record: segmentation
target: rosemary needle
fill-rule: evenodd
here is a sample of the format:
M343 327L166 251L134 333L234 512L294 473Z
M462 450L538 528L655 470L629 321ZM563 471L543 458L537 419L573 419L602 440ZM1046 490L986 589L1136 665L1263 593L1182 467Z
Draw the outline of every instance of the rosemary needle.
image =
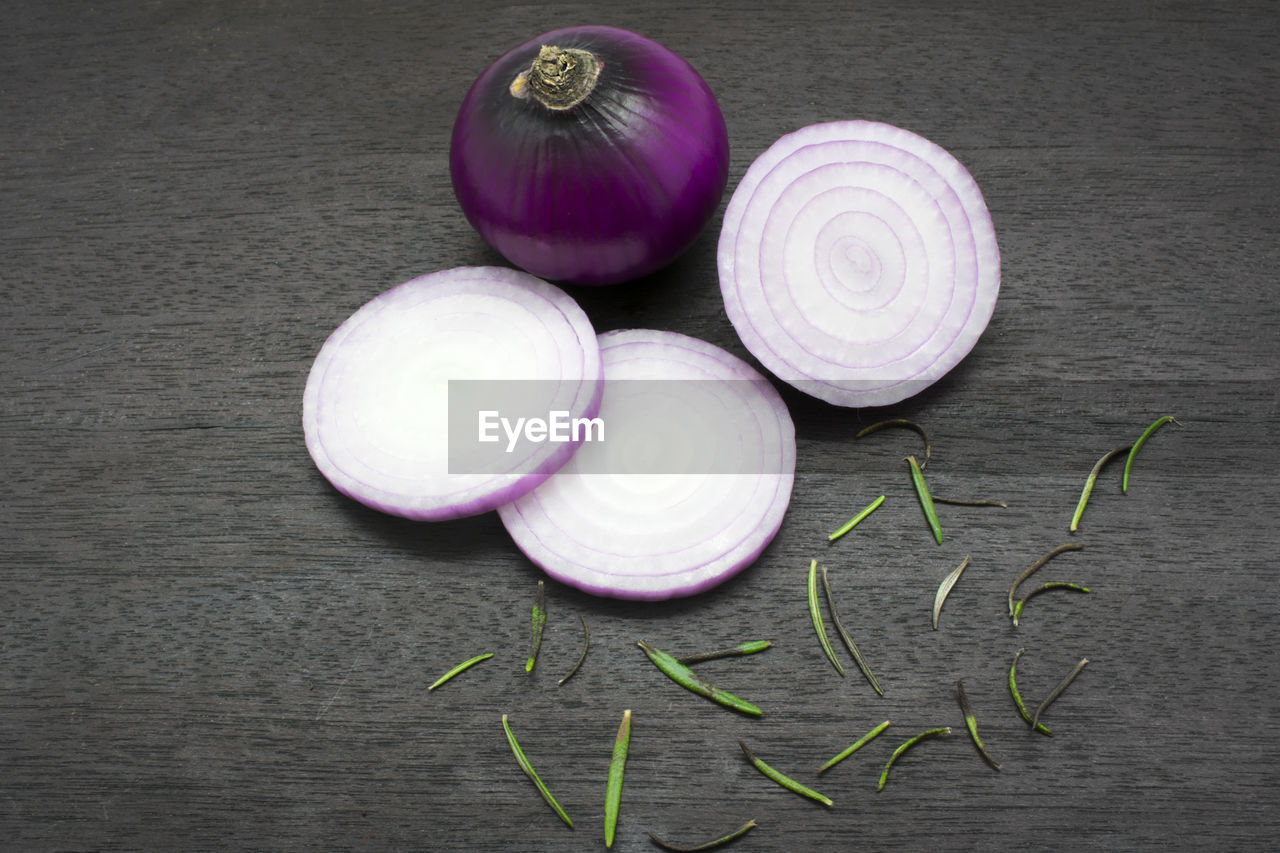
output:
M776 770L762 760L756 757L748 748L743 741L739 740L739 744L747 758L761 773L781 786L793 792L823 804L829 807L833 805L833 801L824 795L794 780Z
M617 824L625 766L629 747L631 720L631 709L626 709L617 732L607 778L604 812L604 837L606 848L611 847L613 843Z
M537 586L537 590L531 616L531 637L530 648L525 668L527 673L533 670L541 644L546 621L545 596L545 581L539 580Z
M590 644L590 638L588 626L584 616L579 614L583 630L584 638L583 646L579 656L576 662L569 672L557 682L558 686L563 684L576 673L586 659Z
M650 832L648 834L653 843L674 853L701 853L715 848L741 837L757 825L754 818L728 833L708 841L691 846L682 846L671 843Z
M965 569L971 563L971 556L967 555L962 562L943 579L938 588L935 597L932 614L932 629L937 630L940 612L945 600Z
M1077 584L1062 582L1048 582L1032 590L1016 603L1012 619L1014 627L1018 626L1021 613L1026 602L1034 596L1043 592L1054 590L1064 590L1085 593L1090 593L1089 588Z
M933 737L951 734L952 730L949 726L926 730L910 738L896 748L884 766L877 785L877 791L882 790L887 782L890 770L897 760L908 750L921 741Z
M931 445L924 429L918 424L904 418L898 418L880 421L864 428L855 435L855 440L888 427L899 427L909 429L919 434L924 442L924 460L920 466L923 470L931 456Z
M1080 543L1067 543L1058 546L1048 552L1035 561L1032 565L1016 578L1010 588L1008 595L1008 607L1009 617L1013 617L1015 609L1013 597L1019 585L1027 579L1035 572L1056 556L1067 551L1081 550L1084 546Z
M1054 688L1038 707L1032 717L1032 727L1036 726L1042 713L1048 708L1051 703L1057 699L1089 662L1087 658L1082 658L1068 675Z
M884 731L890 724L890 720L886 720L865 734L844 750L823 764L818 770L819 775L845 759L864 746Z
M1020 648L1015 655L1009 670L1008 683L1010 692L1016 707L1023 719L1029 724L1033 723L1032 715L1026 706L1021 696L1016 683L1016 669L1018 661L1025 649ZM1052 736L1052 732L1040 722L1034 724L1035 730L1047 736Z
M493 657L493 653L484 653L464 661L452 668L443 675L427 688L429 691L433 690L472 666L482 661Z
M512 751L520 767L534 784L544 799L570 828L573 828L573 822L564 810L555 799L535 771L522 750L508 722L508 715L502 714L502 720L503 728Z
M908 463L913 483L923 511L930 528L937 543L942 544L942 533L934 504L922 471L914 456L909 456L905 458Z
M694 664L728 657L743 656L757 653L771 647L771 641L765 640L758 640L745 642L732 647L703 652L677 658L678 662L687 666Z
M724 706L752 716L760 716L763 712L758 706L711 685L702 679L686 666L667 653L640 641L639 646L659 670L678 684L693 692L710 699Z
M841 621L829 581L827 568L822 566L822 581L832 622L859 669L877 693L883 696L883 690L857 646Z
M1112 450L1105 454L1097 461L1087 477L1069 527L1070 532L1076 531L1097 479L1103 467L1114 458L1131 450L1131 445L1126 446Z
M990 755L978 733L975 712L964 690L962 679L957 681L957 699L961 709L965 724L976 747L983 758L997 771L1001 770L1000 764Z
M826 632L817 594L817 559L811 561L808 574L807 588L808 606L812 624L820 644L826 656L840 675L845 675L844 669L836 657L830 643Z
M829 534L828 541L834 541L843 536L850 531L883 503L885 496L881 495L834 532Z
M1148 426L1131 448L1125 463L1122 481L1122 493L1127 493L1130 471L1133 462L1139 450L1156 430L1168 423L1180 423L1171 416L1166 415L1159 418Z

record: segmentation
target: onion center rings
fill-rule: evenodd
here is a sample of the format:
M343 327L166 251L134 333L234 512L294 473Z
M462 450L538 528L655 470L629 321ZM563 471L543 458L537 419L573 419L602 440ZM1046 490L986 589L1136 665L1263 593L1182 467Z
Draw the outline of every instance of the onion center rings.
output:
M322 347L309 373L303 400L303 425L307 448L321 473L341 492L379 511L418 520L439 520L483 513L525 494L570 459L575 442L524 443L495 471L451 471L450 443L449 398L451 381L501 381L537 397L536 405L547 412L564 411L571 417L592 417L598 409L603 383L597 336L579 305L560 289L523 272L498 267L462 267L421 276L389 290L362 306L337 328Z
M718 250L720 281L727 314L748 349L776 376L821 399L847 406L888 405L920 391L950 371L972 348L991 317L1000 286L999 254L991 219L976 183L959 162L941 147L905 130L876 122L848 121L813 125L782 137L750 166L726 208Z
M630 599L655 600L695 594L721 583L754 561L776 533L789 503L795 468L794 426L782 400L770 384L745 362L711 344L670 331L623 330L599 336L606 385L599 415L606 433L603 443L585 443L564 468L526 496L498 510L517 546L552 577L596 595Z

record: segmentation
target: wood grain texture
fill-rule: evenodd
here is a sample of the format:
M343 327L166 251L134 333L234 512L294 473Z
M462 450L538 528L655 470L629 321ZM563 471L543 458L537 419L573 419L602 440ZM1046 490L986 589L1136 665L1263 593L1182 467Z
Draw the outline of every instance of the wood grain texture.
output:
M468 4L327 2L18 2L0 32L0 844L12 850L598 850L610 744L622 709L633 709L633 731L616 850L652 850L645 832L692 841L756 818L739 850L983 850L1025 843L1039 850L1266 849L1277 834L1280 619L1275 599L1278 374L1276 274L1280 264L1280 69L1273 50L1280 20L1273 3L831 3ZM315 471L302 444L299 401L311 361L328 332L370 297L417 274L464 264L499 263L457 211L447 176L449 126L467 85L499 51L556 25L602 20L651 35L691 60L721 98L733 147L730 188L774 138L810 122L862 116L905 126L949 148L977 178L995 219L1003 260L1002 294L990 327L969 358L934 388L887 411L836 410L783 387L799 435L796 494L780 534L756 564L719 589L693 599L646 606L599 600L549 582L547 632L535 674L522 672L536 569L514 548L494 515L429 526L381 516L338 496ZM640 325L689 333L748 356L723 313L714 267L717 220L685 256L651 279L607 289L572 289L599 330ZM1086 583L1093 594L1037 598L1015 631L1003 614L1008 583L1040 554L1063 541L1083 478L1097 458L1167 412L1180 418L1145 446L1128 495L1101 481L1076 536L1087 548L1056 560L1037 577ZM822 657L806 614L804 573L812 556L828 565L844 619L886 689L880 699L854 671L841 680ZM755 638L774 640L765 654L699 665L706 678L764 707L760 720L739 717L668 682L634 645L640 638L681 654ZM887 415L926 423L935 447L928 478L937 493L1002 498L1009 509L939 506L944 544L931 540L900 459L917 438L886 431L854 442L858 428ZM1029 734L1004 688L1008 664L1021 646L1020 688L1034 705L1082 655L1092 662L1045 716L1054 738ZM501 732L501 714L579 829L562 826L514 763ZM738 738L770 763L835 800L829 810L777 788L742 759ZM993 773L965 737L953 690L962 677L986 742L1005 770ZM938 724L958 731L907 754L877 795L878 769L897 742ZM974 555L935 633L928 626L933 590L966 553ZM894 723L878 740L819 779L818 765L884 718ZM881 492L887 502L852 534L828 546L825 534ZM425 687L450 665L486 650L496 657L429 695ZM590 623L593 645L581 672L557 688L581 649L580 613Z

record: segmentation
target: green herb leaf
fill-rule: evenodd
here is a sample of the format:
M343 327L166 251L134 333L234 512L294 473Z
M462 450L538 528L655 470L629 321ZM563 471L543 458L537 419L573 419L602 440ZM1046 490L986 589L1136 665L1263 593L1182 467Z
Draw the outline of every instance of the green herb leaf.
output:
M976 747L983 758L997 771L1001 770L1001 766L988 752L977 730L976 716L964 689L962 680L957 680L957 697L966 726Z
M942 532L933 501L921 469L914 456L907 456L906 460L909 466L913 484L926 519L937 543L942 544Z
M435 689L463 671L480 662L493 657L493 653L484 653L469 659L455 666L448 671L427 688L430 691Z
M612 847L618 819L625 766L629 747L631 720L631 709L626 709L616 735L607 779L604 812L604 836L606 847Z
M812 624L822 649L830 662L840 675L845 675L844 669L836 657L830 643L826 632L817 594L817 560L812 560L808 571L807 594L809 611Z
M1154 433L1163 426L1169 423L1180 423L1171 416L1162 416L1149 425L1130 449L1124 468L1122 480L1122 493L1127 493L1131 466L1139 450Z
M526 672L532 672L541 645L547 616L545 606L545 581L539 580L537 586L537 591L531 617L531 639L530 648L526 664Z
M732 647L693 654L677 658L678 662L687 666L692 664L730 657L751 655L765 650L771 647L772 643L767 640L759 640L755 641L748 641Z
M502 720L503 728L510 746L518 764L528 777L532 781L543 798L569 827L573 829L573 822L542 781L523 752L508 722L508 715L502 714Z
M1015 655L1009 670L1008 681L1009 690L1019 714L1029 725L1033 723L1033 717L1023 701L1016 683L1016 669L1018 661L1026 649L1020 648ZM1035 730L1047 736L1052 736L1052 732L1040 722L1034 724Z
M1020 616L1026 602L1034 596L1047 591L1062 590L1084 593L1089 593L1091 589L1077 584L1062 582L1048 582L1028 592L1021 600L1016 603L1012 620L1015 627L1019 625Z
M762 710L756 706L706 682L686 666L667 653L640 641L639 646L659 670L678 684L695 693L710 699L724 706L752 716L762 716Z
M1074 533L1077 529L1097 479L1104 466L1114 458L1131 450L1131 446L1127 445L1124 447L1115 449L1105 454L1097 461L1087 477L1069 527L1069 531Z
M839 763L860 749L883 732L890 724L890 720L886 720L865 734L844 750L823 764L817 772L822 773Z
M940 727L921 732L903 743L896 748L884 766L877 785L877 791L882 790L887 782L889 773L892 767L904 753L923 740L939 736L950 735L953 730L949 727Z
M881 495L834 532L829 535L828 540L833 541L845 535L881 505L885 499L885 495Z
M762 760L753 755L744 742L740 740L739 745L752 765L764 775L786 789L830 807L834 802L824 795L800 783L776 770Z

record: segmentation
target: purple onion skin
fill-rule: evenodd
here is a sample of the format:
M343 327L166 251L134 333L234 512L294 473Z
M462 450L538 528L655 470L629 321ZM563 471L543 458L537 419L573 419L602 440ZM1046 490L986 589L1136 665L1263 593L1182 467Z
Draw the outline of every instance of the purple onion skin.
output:
M578 26L548 32L516 47L491 64L475 81L461 105L451 139L450 168L454 192L469 222L485 240L512 263L543 279L579 285L613 285L647 275L670 263L694 241L718 207L727 182L729 149L725 120L708 85L686 61L663 46L630 31L604 26ZM543 45L588 50L603 63L595 87L584 101L565 111L552 111L532 97L520 98L510 92L512 81L530 66Z

